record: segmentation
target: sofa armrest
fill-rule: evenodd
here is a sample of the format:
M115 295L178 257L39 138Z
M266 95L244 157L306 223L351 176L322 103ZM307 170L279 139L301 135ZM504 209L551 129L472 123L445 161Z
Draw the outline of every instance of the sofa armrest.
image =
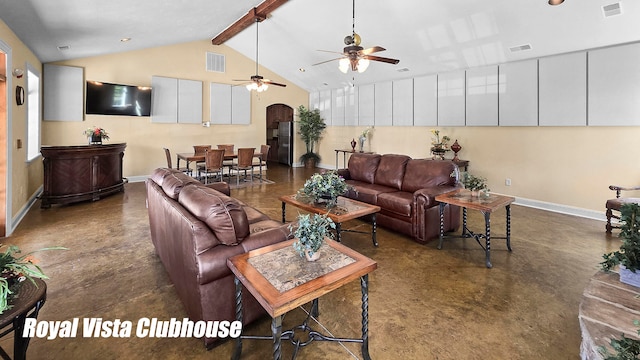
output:
M228 183L224 182L214 182L214 183L203 185L205 186L212 189L216 190L228 196L230 196L230 188Z
M350 180L351 179L349 170L347 169L339 169L335 172L340 176L342 177L346 180Z
M453 191L459 188L461 186L437 186L435 187L430 187L417 190L413 194L415 203L426 208L429 208L438 204L438 202L434 200L436 196L442 194Z

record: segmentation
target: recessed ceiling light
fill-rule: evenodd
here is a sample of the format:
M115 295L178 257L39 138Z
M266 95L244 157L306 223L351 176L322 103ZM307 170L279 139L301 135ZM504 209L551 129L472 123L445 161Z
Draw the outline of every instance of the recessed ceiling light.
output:
M565 1L563 0L549 0L548 3L550 5L554 6L562 4Z
M522 44L524 45L520 45L509 48L509 49L511 52L515 52L531 50L532 48L530 44Z
M302 68L297 69L301 72L306 72L306 69L305 69L301 67Z
M127 42L131 40L131 38L129 37L125 38L120 39L121 42Z
M411 71L407 68L402 68L397 70L399 72L406 72Z
M57 46L57 49L60 51L65 51L70 49L70 46L68 45L60 45L62 46Z

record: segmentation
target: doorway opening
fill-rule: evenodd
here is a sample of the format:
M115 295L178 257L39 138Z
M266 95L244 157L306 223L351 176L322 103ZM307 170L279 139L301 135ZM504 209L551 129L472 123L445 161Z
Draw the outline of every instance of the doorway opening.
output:
M266 120L266 144L271 146L267 161L276 162L291 166L293 163L293 128L294 111L290 106L283 104L272 104L267 107Z

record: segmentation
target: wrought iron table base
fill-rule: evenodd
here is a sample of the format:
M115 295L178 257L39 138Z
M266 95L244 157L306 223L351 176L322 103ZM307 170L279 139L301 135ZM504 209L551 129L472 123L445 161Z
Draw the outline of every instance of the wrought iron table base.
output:
M491 240L490 223L490 218L491 212L487 211L479 211L483 214L485 222L485 233L476 233L470 230L467 225L467 208L463 206L463 224L461 236L448 236L448 238L474 238L479 245L485 250L485 262L487 268L493 268L490 259ZM494 239L506 239L506 245L509 252L513 251L512 250L510 242L510 205L505 205L506 213L506 237L494 237ZM437 247L439 250L442 249L444 238L444 211L446 204L444 203L440 203L439 208L440 222L439 243ZM479 239L485 238L485 244L483 245Z
M273 340L273 359L280 360L282 356L281 349L281 344L282 340L289 340L295 347L293 352L292 359L296 359L299 349L308 345L315 341L349 342L356 343L362 343L361 348L363 359L370 360L368 345L368 275L361 276L362 308L362 338L339 338L326 336L312 329L308 324L310 318L319 316L319 307L317 298L312 301L311 309L303 323L283 332L282 329L282 322L285 314L272 318L271 328L272 332L272 336L264 336L242 335L237 337L232 360L239 360L242 352L242 339L255 340ZM236 276L235 280L236 292L236 320L242 322L242 284ZM307 332L307 337L304 341L296 335L300 332Z

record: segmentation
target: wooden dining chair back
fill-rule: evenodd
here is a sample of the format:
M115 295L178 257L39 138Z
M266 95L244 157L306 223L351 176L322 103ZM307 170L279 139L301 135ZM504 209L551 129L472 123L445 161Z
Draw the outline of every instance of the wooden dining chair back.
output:
M261 145L260 152L260 157L258 158L254 158L252 162L254 168L257 167L259 168L259 178L261 182L263 178L263 171L266 169L267 163L268 154L270 150L270 145Z
M216 148L225 150L225 154L226 156L230 156L234 155L235 148L234 144L218 144ZM230 174L232 166L234 165L234 163L233 159L229 159L231 160L225 160L223 164L229 171L227 172Z
M172 169L173 169L172 164L171 153L169 149L165 147L163 149L165 153L167 164L167 168ZM190 171L189 168L180 168L176 167L175 169L183 172L188 172Z
M223 176L223 170L224 150L218 149L211 149L205 151L205 164L199 168L199 172L201 176L204 176L204 183L208 185L208 180L211 175L215 175L219 176L219 181L223 181L222 174Z
M211 145L194 145L193 147L194 151L194 155L204 155L205 153L205 151L213 149Z
M253 179L253 164L252 164L255 151L255 148L238 148L237 162L231 168L236 171L237 175L236 180L237 178L237 185L239 185L240 172L244 170L244 176L246 181L247 175L247 171L251 169L251 182Z

